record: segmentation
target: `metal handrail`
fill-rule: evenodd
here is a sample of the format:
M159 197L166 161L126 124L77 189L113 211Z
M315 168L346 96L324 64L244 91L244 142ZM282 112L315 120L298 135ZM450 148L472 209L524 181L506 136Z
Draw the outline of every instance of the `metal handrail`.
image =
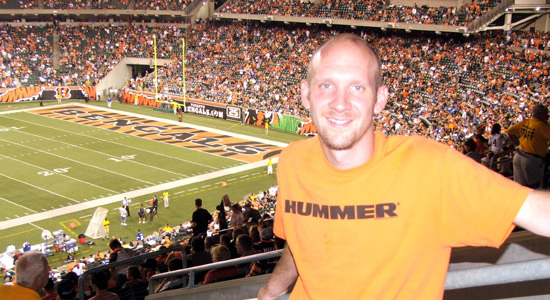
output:
M283 250L275 250L273 251L256 254L244 257L227 260L189 268L180 270L171 271L154 275L150 278L149 283L149 294L154 294L154 282L161 279L186 275L189 275L189 278L187 288L189 289L197 286L194 282L195 278L195 274L198 272L206 271L217 268L221 268L236 265L262 260L273 258L277 258L281 256Z
M149 258L157 258L161 254L165 254L174 251L181 251L183 254L183 259L184 269L187 261L185 251L183 247L179 245L178 245L148 253L143 255L139 255L129 258L125 260L115 262L100 266L90 269L82 274L79 279L78 283L79 297L80 300L86 299L84 293L84 283L87 277L95 273L113 268L124 265L129 265L145 260Z
M489 266L469 269L451 271L447 274L445 290L450 290L491 285L511 283L537 280L550 278L550 258L540 259Z
M461 270L449 271L445 283L445 290L452 290L500 284L512 283L530 281L550 278L550 258L540 259L518 262ZM188 273L190 278L188 286L185 289L196 287L192 281L194 280L194 273L207 270L235 265L253 261L279 257L282 253L282 250L273 251L211 264L175 271L157 274L152 277L149 282L149 295L154 294L153 289L154 281L169 277L181 276Z

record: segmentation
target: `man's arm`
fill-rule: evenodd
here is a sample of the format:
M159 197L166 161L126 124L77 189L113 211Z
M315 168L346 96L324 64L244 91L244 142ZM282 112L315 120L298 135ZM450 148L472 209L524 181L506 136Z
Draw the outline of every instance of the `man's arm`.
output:
M514 219L514 223L536 234L550 237L550 192L537 190L534 190L530 192L520 210Z
M519 139L516 135L510 134L508 132L508 136L513 145L517 147L520 143Z
M288 287L296 281L298 274L294 260L291 251L286 244L283 250L282 255L269 280L260 290L258 296L258 300L262 300L275 299L283 293L287 291Z

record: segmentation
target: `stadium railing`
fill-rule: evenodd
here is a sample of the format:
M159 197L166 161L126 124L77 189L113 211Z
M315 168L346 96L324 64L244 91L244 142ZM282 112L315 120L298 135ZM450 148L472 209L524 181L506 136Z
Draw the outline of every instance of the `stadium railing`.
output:
M504 284L522 283L526 284L530 281L539 282L536 280L546 279L550 279L550 258L527 261L461 270L451 271L447 274L445 289L446 293L453 290L465 289L479 287L485 287L498 286ZM229 300L234 299L251 299L255 298L260 287L264 285L271 275L269 274L198 286L192 289L186 288L153 294L149 293L145 300L152 300L161 299L165 300L185 298L189 300L202 299L213 299L217 298ZM176 275L165 273L155 275L154 280ZM284 300L289 298L290 291L280 296L277 300ZM550 294L547 290L544 296L550 296ZM253 259L258 259L262 257L260 254ZM222 265L225 266L231 265L229 262ZM151 290L151 282L148 290ZM451 298L457 300L456 296ZM216 266L221 267L222 263ZM241 264L245 260L240 260ZM481 295L485 292L479 292ZM173 271L177 272L184 273L179 271Z
M498 249L473 247L458 248L451 260L451 268L447 275L445 286L445 292L454 293L449 299L459 299L464 296L461 292L476 288L476 293L509 293L510 289L515 290L522 290L523 296L530 295L541 295L550 296L550 287L546 284L550 279L550 239L538 236L527 231L520 231L512 234L505 244ZM259 288L265 284L271 275L262 275L203 285L197 285L193 282L195 273L216 268L238 265L259 260L280 257L282 250L274 251L186 269L154 275L149 282L150 292L156 280L172 277L185 275L189 276L188 286L182 289L168 291L156 294L149 292L146 300L163 299L180 299L184 297L189 300L211 298L215 295L223 295L223 299L244 299L255 298ZM279 300L288 299L288 293L278 298ZM531 291L532 284L539 287ZM485 266L486 262L492 265ZM473 264L466 265L468 261Z
M468 32L474 33L478 31L498 17L506 11L506 9L515 3L515 0L504 0L499 4L495 7L494 7L489 11L478 18L468 25Z
M256 261L261 260L280 257L283 250L277 250L264 253L256 254L244 257L198 266L180 270L167 272L153 275L149 281L149 294L154 294L154 282L161 279L174 277L188 275L188 283L186 288L190 289L198 286L195 282L195 274L199 272L206 271L213 269L249 263Z
M175 251L180 251L183 253L183 257L184 269L186 266L186 258L185 251L183 247L178 245L171 247L152 252L142 255L136 252L136 256L131 257L125 260L116 262L110 263L96 267L85 272L80 276L78 283L78 287L79 299L87 299L84 294L84 284L89 276L95 273L117 267L122 266L126 266L135 265L139 264L149 258L155 258L162 254L166 254Z

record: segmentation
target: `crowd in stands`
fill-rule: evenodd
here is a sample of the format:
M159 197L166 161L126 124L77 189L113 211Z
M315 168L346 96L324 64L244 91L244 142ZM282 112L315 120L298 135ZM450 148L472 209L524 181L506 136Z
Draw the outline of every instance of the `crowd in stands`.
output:
M115 262L123 261L133 257L165 249L170 251L160 251L158 255L140 262L111 268L104 271L93 272L84 283L86 299L93 299L96 295L115 295L124 300L130 293L142 300L148 293L149 280L155 274L182 269L188 267L198 266L245 256L272 251L284 247L284 241L273 236L273 221L274 205L278 189L275 185L266 190L244 196L242 200L232 203L227 195L224 196L223 215L219 206L211 213L213 217L206 232L194 232L188 222L170 228L169 224L145 237L139 229L135 241L128 242L113 236L109 242L109 251L105 252L99 251L79 259L74 257L75 253L69 253L63 267L51 270L48 282L41 292L45 299L76 299L78 295L78 282L86 271ZM264 274L271 272L279 259L269 259L225 268L218 268L196 273L194 284L207 284L215 282ZM189 281L185 275L160 280L154 283L154 293L185 287ZM11 285L17 282L17 269L3 271L6 284ZM14 265L26 253L31 251L19 252L11 244L8 250L14 252ZM228 229L220 229L221 215L230 225ZM177 244L182 247L174 248Z
M405 33L383 34L377 31L362 31L362 36L374 45L381 57L386 85L390 88L391 100L387 108L377 120L377 128L388 134L422 135L458 147L468 137L472 136L478 126L484 125L486 137L493 123L500 123L504 129L527 116L527 109L537 102L545 102L549 95L548 84L550 67L544 50L550 50L550 33L513 32L509 33L495 32L482 34L476 37L444 36ZM337 31L320 27L294 27L289 29L259 24L248 26L235 22L216 26L217 31L205 31L197 39L195 34L186 39L186 85L188 97L228 103L299 116L308 116L300 102L299 81L306 76L307 57L319 43L334 35ZM181 62L175 62L158 71L160 91L181 96ZM154 75L143 77L128 83L129 87L153 91Z
M362 1L348 0L326 0L316 3L301 0L287 1L268 0L266 1L230 1L219 10L224 13L253 14L304 17L330 18L403 23L450 25L455 26L465 26L497 5L499 1L489 0L463 4L459 7L445 7L411 6L395 5L383 0L366 0Z
M159 10L184 10L187 5L190 1L188 0L160 0L150 1L142 0L134 1L134 9L138 9Z
M438 7L393 5L389 1L381 0L325 0L318 3L301 0L286 1L278 0L250 1L239 1L233 0L224 4L218 12L225 13L254 14L305 17L332 18L374 21L448 25L457 26L466 26L471 22L497 5L500 1L492 0L484 0L465 3L458 7L448 7L442 6ZM184 10L191 0L163 0L147 1L141 0L131 1L127 0L111 1L92 1L91 6L87 7L87 1L81 0L46 0L42 2L44 8L59 9L83 9L88 8L99 9L177 10ZM18 3L8 3L2 4L8 8L16 7L25 8L38 8L37 3L19 0Z
M204 21L186 30L174 27L162 28L150 28L140 25L128 25L60 27L60 70L53 70L51 54L52 49L51 28L1 26L0 31L2 38L0 45L0 87L13 87L27 84L32 75L39 79L39 83L51 85L72 83L80 85L94 84L125 57L153 57L152 35L157 35L157 58L173 59L174 63L158 68L159 93L182 95L181 39L185 37L186 85L187 97L238 105L303 117L309 116L300 101L300 80L305 78L309 56L318 45L341 30L320 26L282 26L244 21ZM458 35L438 35L426 33L381 32L377 29L356 31L375 46L382 60L385 82L390 88L391 102L377 121L377 128L389 134L419 134L458 147L467 136L471 136L478 125L484 124L487 131L495 123L501 123L503 130L526 116L525 109L548 98L549 68L545 51L550 50L550 34L537 32L487 32L466 38ZM154 75L129 80L126 87L154 91Z

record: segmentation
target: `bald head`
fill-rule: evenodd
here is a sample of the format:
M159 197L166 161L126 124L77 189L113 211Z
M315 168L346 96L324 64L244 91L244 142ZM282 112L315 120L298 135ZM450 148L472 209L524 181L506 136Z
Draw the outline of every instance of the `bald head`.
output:
M314 52L311 59L308 68L307 79L310 83L314 75L316 66L319 64L323 56L323 52L327 51L336 46L343 46L348 45L357 47L361 51L368 54L374 61L373 68L375 84L376 89L382 85L381 64L380 60L378 56L372 48L365 40L358 36L353 34L342 34L334 37L330 39L326 42Z
M44 254L40 252L33 251L25 253L17 262L15 267L17 284L24 287L34 290L38 292L45 286L48 280L48 274L50 270L47 260Z

